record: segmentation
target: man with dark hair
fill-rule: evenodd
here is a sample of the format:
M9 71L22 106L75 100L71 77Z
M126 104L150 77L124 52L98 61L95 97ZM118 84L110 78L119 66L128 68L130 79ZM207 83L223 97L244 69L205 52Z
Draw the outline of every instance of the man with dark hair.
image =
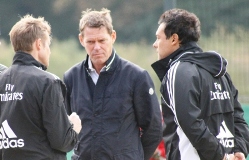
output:
M166 149L166 155L168 160L227 160L236 158L240 160L244 160L249 151L249 129L247 124L243 117L243 111L238 99L238 91L234 86L229 75L226 71L227 61L219 54L213 51L205 52L197 45L200 35L200 22L196 15L185 10L181 9L171 9L162 14L159 20L159 26L156 32L156 40L153 45L157 52L159 60L152 65L162 83L160 92L162 93L161 102L164 119L166 126L163 133Z

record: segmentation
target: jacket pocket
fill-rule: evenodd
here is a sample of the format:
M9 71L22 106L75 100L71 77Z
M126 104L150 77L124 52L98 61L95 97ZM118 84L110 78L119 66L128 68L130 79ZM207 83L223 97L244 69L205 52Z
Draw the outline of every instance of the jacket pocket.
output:
M210 102L212 103L208 106L210 107L207 107L207 112L205 113L209 116L215 115L218 114L222 114L234 112L234 108L232 103L228 100L223 100L225 101L216 101Z

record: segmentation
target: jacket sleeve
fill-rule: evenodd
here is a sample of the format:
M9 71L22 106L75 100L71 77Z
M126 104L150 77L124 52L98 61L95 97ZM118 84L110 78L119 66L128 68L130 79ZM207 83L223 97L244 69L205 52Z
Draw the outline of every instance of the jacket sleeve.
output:
M245 156L247 156L249 152L249 129L248 125L243 117L244 116L244 112L238 100L238 91L234 86L232 83L230 76L227 74L226 73L226 77L229 83L233 94L234 102L234 116L235 134L235 141L234 152L240 152L244 153Z
M201 91L201 82L199 73L195 65L188 63L184 65L179 64L178 69L176 63L170 70L168 74L169 80L167 85L169 86L168 90L170 99L170 106L175 115L176 119L175 120L179 127L177 130L178 135L179 135L181 140L185 141L185 143L191 143L194 148L191 152L193 155L198 154L193 150L196 149L199 156L209 160L222 160L225 153L224 148L219 142L217 138L212 134L202 118L201 113L201 106L199 106ZM179 145L179 150L184 149L183 146Z
M64 102L64 98L63 94L65 94L65 85L59 80L55 80L50 83L49 83L45 89L43 94L42 109L42 114L44 127L47 133L47 136L49 141L52 148L63 152L67 152L73 149L73 148L77 141L77 133L73 130L66 113Z
M140 127L141 131L141 139L143 147L144 153L144 159L147 160L151 157L162 139L162 118L158 100L156 95L155 92L154 85L147 71L145 71L138 75L138 79L135 84L134 100L135 112L139 127Z

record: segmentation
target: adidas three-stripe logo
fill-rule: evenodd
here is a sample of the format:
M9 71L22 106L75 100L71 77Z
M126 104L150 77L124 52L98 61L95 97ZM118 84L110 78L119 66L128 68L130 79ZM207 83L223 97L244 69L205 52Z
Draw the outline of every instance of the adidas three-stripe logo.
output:
M10 127L6 119L2 124L2 127L0 129L0 139L13 138L17 138L17 137L13 131Z
M220 129L220 133L216 136L220 141L220 142L223 146L227 148L231 148L234 147L234 137L233 135L229 130L224 120L221 124Z
M18 138L9 125L6 119L2 124L2 125L0 129L0 149L16 148L19 147L19 148L24 146L24 140L22 139L18 139Z

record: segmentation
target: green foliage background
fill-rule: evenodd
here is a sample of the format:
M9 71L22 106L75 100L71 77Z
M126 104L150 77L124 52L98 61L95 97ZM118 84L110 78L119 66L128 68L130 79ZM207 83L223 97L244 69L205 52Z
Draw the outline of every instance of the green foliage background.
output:
M248 72L249 74L249 49L248 42L241 38L244 35L249 35L249 31L239 27L238 26L235 33L229 33L226 28L220 25L217 30L210 34L210 36L206 37L205 36L201 37L199 44L203 49L205 51L211 50L215 50L223 56L228 60L228 72L231 76L235 85L239 91L239 97L242 103L249 103L249 85L247 84L249 81ZM82 61L86 57L86 53L84 49L76 39L72 38L71 39L60 41L56 39L53 39L51 47L51 51L50 64L48 71L56 74L61 78L63 77L63 73L75 64ZM152 69L151 64L157 60L157 55L155 50L152 46L152 43L138 42L140 43L133 43L127 44L119 43L115 43L114 46L118 54L124 58L137 64L148 71L152 78L155 84L156 90L159 97L160 95L159 91L160 87L160 82L158 78ZM0 63L1 63L7 66L11 65L12 58L14 54L11 45L2 40L1 49Z
M119 37L118 42L123 43L131 43L141 41L145 41L149 43L152 43L154 39L154 35L159 17L164 11L167 6L168 9L170 4L165 2L174 0L0 0L0 38L7 40L10 29L20 17L26 14L32 14L35 16L43 16L51 24L54 37L60 40L66 40L69 38L77 39L79 18L81 18L81 12L89 8L98 10L104 7L110 9L113 20L114 29L119 33ZM248 8L249 4L249 0L226 0L222 1L212 0L176 0L176 8L183 8L195 13L200 19L202 23L202 35L209 36L216 28L216 24L221 23L228 26L229 32L233 32L235 27L238 25L245 28L249 29L249 12Z

